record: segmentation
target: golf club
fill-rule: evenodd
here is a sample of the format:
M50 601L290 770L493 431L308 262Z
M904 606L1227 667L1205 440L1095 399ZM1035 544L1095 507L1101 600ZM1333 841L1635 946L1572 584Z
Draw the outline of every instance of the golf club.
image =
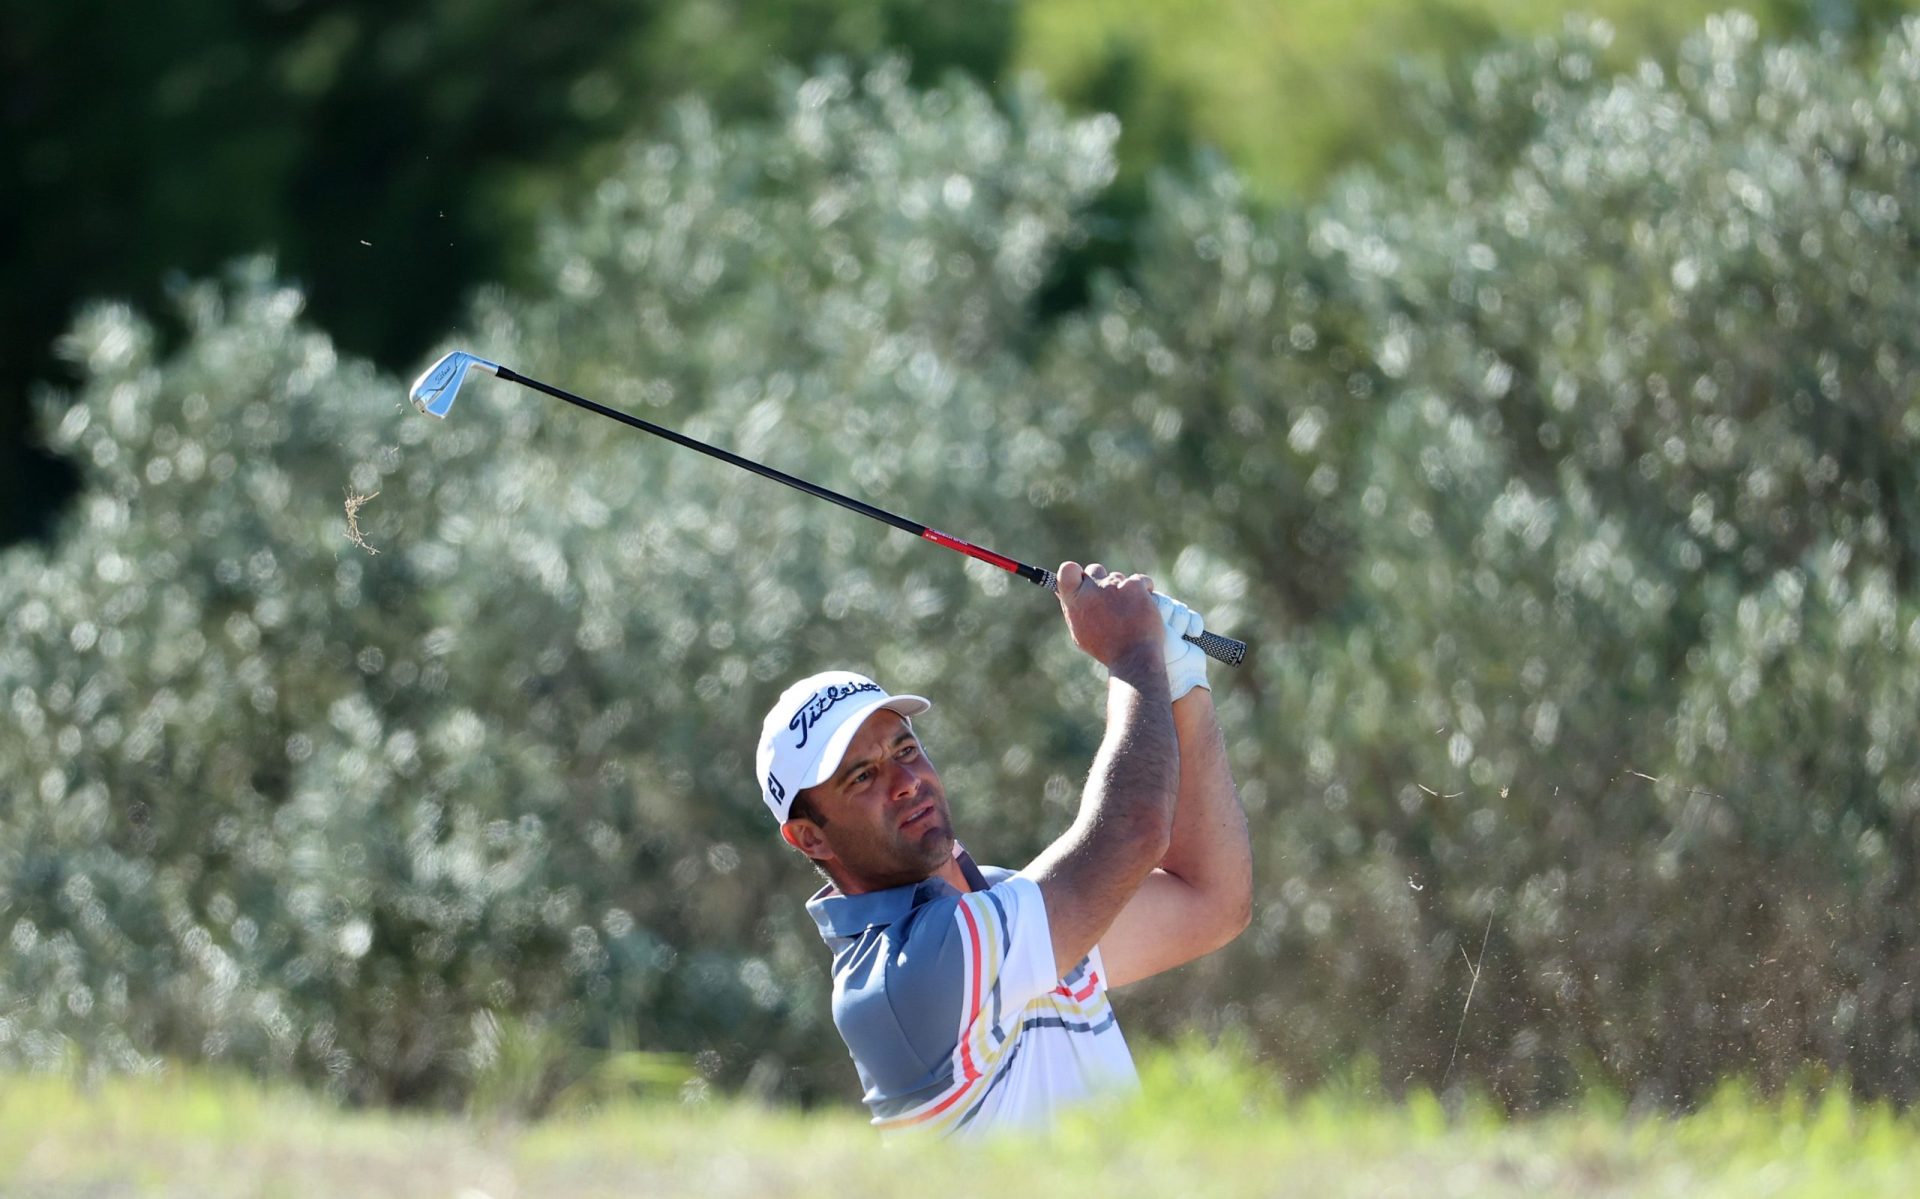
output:
M639 418L605 406L460 350L445 355L416 380L409 392L412 403L421 412L445 419L469 371L479 370L532 389L760 475L1003 569L1052 591L1056 583L1054 572L1028 565L889 512ZM1228 665L1239 665L1248 650L1245 643L1208 631L1185 639L1199 646L1209 656Z

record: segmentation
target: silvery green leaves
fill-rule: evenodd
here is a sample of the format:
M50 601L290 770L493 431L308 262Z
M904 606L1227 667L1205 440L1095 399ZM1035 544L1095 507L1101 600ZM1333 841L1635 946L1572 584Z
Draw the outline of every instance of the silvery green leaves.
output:
M1110 174L1112 129L1024 95L999 107L968 85L915 92L895 69L791 79L778 121L730 126L691 106L545 232L537 294L485 293L450 338L560 385L1041 564L1082 553L1146 568L1217 626L1288 631L1216 693L1264 866L1254 925L1214 971L1176 974L1129 1028L1150 1035L1202 1009L1254 1029L1268 1058L1310 1078L1363 1051L1390 1077L1438 1082L1458 1026L1463 942L1488 950L1457 1068L1519 1104L1552 1101L1585 1069L1664 1097L1694 1093L1727 1068L1777 1076L1815 1057L1889 1091L1911 1085L1895 980L1913 976L1912 884L1916 561L1913 265L1915 26L1866 59L1758 40L1741 18L1721 18L1676 63L1606 76L1584 32L1488 58L1446 112L1465 133L1437 177L1353 176L1315 206L1265 212L1222 169L1158 186L1124 277L1097 280L1084 309L1040 321L1034 299ZM1097 686L1042 595L846 513L509 386L468 387L450 423L413 414L396 383L335 352L263 264L183 293L189 336L172 353L129 311L95 308L65 343L87 380L48 435L86 471L90 493L57 546L0 563L0 1047L7 1060L135 1065L159 1054L234 1055L367 1095L462 1095L494 1013L597 1043L694 1052L717 1080L816 1093L843 1078L814 937L798 905L810 875L767 832L750 768L758 715L790 677L837 663L939 701L922 728L976 856L1017 865L1067 823L1096 736ZM377 558L346 540L341 500L371 494L358 517Z
M469 388L459 420L443 425L406 412L394 387L299 323L299 296L254 262L181 295L190 336L166 359L144 320L120 308L95 308L65 346L88 378L52 435L86 469L91 496L52 554L15 553L5 565L4 691L17 717L0 736L0 764L28 788L7 805L0 915L22 943L0 980L0 1055L47 1065L74 1047L104 1066L177 1052L276 1064L360 1095L455 1093L475 1011L540 1012L580 1034L688 1044L792 1005L752 1056L817 1054L825 1009L768 984L770 956L748 934L770 920L787 976L808 961L778 890L740 885L783 862L756 815L748 764L759 690L821 654L925 682L1022 625L964 617L982 636L929 654L931 628L987 598L958 563L894 565L907 539L835 520L719 465L686 461L505 388ZM1108 124L1072 121L1032 95L1012 121L974 88L916 94L895 69L796 81L784 123L722 130L691 109L668 139L636 147L589 207L549 233L550 296L482 299L472 320L487 344L584 387L614 379L610 398L876 497L931 505L986 476L999 386L1023 371L1012 334L1075 209L1111 172ZM343 536L342 494L376 494L357 515L381 555L367 557Z

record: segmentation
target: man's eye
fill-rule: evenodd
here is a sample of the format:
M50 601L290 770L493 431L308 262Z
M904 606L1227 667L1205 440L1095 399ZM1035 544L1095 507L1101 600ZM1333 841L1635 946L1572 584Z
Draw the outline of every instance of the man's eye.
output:
M901 761L910 761L917 757L919 752L919 747L915 744L910 743L903 746L900 752L897 756Z
M863 783L872 777L872 772L867 769L862 769L852 776L849 782L856 785Z

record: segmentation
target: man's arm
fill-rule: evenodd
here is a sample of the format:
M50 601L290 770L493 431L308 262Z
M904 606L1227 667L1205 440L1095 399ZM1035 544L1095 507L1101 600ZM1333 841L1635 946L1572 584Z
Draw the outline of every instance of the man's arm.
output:
M1021 872L1036 882L1044 899L1058 977L1073 969L1101 939L1169 848L1174 799L1180 775L1179 744L1170 704L1159 617L1151 599L1151 582L1140 576L1120 576L1068 562L1058 571L1059 597L1076 644L1109 668L1107 727L1073 826Z
M1178 799L1168 850L1099 941L1111 988L1145 978L1208 954L1234 939L1251 921L1252 861L1247 822L1238 799L1209 690L1197 686L1171 706L1177 731L1180 768Z

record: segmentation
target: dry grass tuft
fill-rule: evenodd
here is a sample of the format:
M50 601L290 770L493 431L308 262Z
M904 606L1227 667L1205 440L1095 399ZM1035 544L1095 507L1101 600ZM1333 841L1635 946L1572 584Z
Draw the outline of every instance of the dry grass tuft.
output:
M358 515L362 507L368 502L379 495L379 491L366 495L357 495L349 488L346 493L345 510L347 524L346 535L353 544L365 550L371 555L378 556L379 550L367 543L358 525Z

